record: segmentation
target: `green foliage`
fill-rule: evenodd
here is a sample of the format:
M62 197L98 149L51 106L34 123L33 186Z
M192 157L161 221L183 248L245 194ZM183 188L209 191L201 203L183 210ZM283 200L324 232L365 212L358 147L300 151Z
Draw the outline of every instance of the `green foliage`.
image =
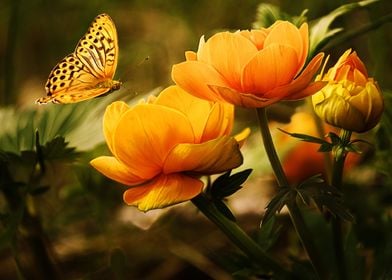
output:
M211 198L218 210L223 214L230 220L235 221L235 217L230 210L226 204L223 200L227 197L230 196L242 188L241 184L243 184L246 180L252 171L251 169L247 169L242 171L235 174L231 175L231 170L225 173L216 179L211 185L207 187L206 191L207 195Z
M278 223L276 217L277 216L273 216L269 219L264 223L261 223L260 228L260 229L257 233L257 241L260 246L265 250L267 251L273 247L279 239L280 236L283 229L283 225Z
M305 10L298 16L292 16L282 11L278 6L272 4L262 3L257 7L256 19L252 26L256 29L261 28L266 28L272 25L275 21L280 20L289 21L298 27L307 20L306 16L307 10Z
M365 143L371 146L369 142L359 139L355 139L347 142L338 135L336 133L330 132L327 135L328 138L330 138L330 143L324 139L304 134L296 133L290 133L279 128L280 131L289 135L302 141L311 143L320 144L318 151L321 152L333 152L334 157L336 161L342 157L347 155L347 153L351 152L355 153L360 154L362 153L361 149L355 144L359 143Z
M309 206L314 202L320 211L327 210L333 215L350 222L354 222L354 217L350 213L343 204L341 192L336 188L327 184L323 180L320 175L317 175L312 177L298 185L296 189L298 196L302 201L304 203Z
M367 0L363 1L342 5L336 9L324 16L318 19L311 23L310 34L310 44L309 57L312 57L324 47L334 36L343 31L343 28L334 28L330 29L330 25L339 17L347 14L351 12L355 9L365 7L369 5L374 4L380 0Z
M308 206L310 206L314 203L320 211L328 210L331 214L347 221L353 221L353 217L343 205L342 196L340 191L334 187L329 185L322 179L320 175L316 175L294 187L281 187L278 192L267 205L265 214L262 223L267 223L275 214L280 212L284 206L292 203L296 203L298 197L302 202Z

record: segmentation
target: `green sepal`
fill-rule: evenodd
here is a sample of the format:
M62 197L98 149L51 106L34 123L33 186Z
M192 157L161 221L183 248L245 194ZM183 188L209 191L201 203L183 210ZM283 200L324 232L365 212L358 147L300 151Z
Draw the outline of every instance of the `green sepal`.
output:
M208 191L211 196L215 199L222 199L227 197L233 194L242 188L242 184L246 181L253 169L247 169L242 171L235 174L231 175L231 171L227 172L216 179L212 184Z
M262 224L266 224L275 214L280 212L283 207L288 203L289 203L293 196L293 189L288 187L281 187L278 192L272 199L268 204L266 208L266 211L263 217L261 225ZM295 198L295 194L294 192L294 196Z
M322 178L320 174L318 174L308 179L297 186L296 189L298 196L307 206L311 206L312 202L315 204L320 211L327 210L334 216L337 216L346 221L353 222L354 218L350 212L346 208L343 204L342 193L336 188L327 184Z

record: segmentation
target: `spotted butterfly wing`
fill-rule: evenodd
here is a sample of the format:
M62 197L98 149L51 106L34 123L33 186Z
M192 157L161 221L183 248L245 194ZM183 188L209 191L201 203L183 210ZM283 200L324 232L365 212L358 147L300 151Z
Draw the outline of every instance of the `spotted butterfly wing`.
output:
M65 104L78 102L109 93L120 88L121 82L112 80L117 66L118 56L118 42L116 28L111 18L106 14L101 14L96 17L90 26L86 34L81 38L76 47L74 52L67 56L54 67L50 74L45 86L47 96L38 99L36 102L40 104L44 104L49 102Z

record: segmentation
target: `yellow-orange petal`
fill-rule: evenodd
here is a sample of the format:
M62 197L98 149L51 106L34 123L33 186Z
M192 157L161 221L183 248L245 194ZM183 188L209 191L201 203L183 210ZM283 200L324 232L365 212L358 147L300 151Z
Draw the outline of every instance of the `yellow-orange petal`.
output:
M107 156L101 156L90 161L90 164L101 173L107 177L113 180L121 183L127 185L135 185L143 183L147 179L142 178L135 174L130 171L127 166L118 161L115 157Z
M209 116L213 102L207 101L196 97L188 93L178 86L170 86L162 91L159 95L157 99L155 104L166 106L177 110L185 115L189 120L193 128L195 136L195 143L199 143L201 140L205 126Z
M185 57L187 61L193 61L197 60L197 54L195 52L191 51L186 51L185 53Z
M188 171L203 174L217 174L237 167L242 164L243 160L238 143L233 137L226 136L208 141L201 144L180 144L174 147L166 159L163 170L165 174Z
M328 83L323 81L318 81L316 82L315 82L308 84L309 85L301 90L297 91L296 91L283 99L285 100L297 100L310 96L319 91Z
M304 58L303 56L304 52L304 43L302 35L296 26L289 22L285 21L281 21L274 25L271 29L264 42L264 49L270 45L275 44L291 46L295 50L297 54L297 60L296 65L303 64ZM302 27L305 29L306 26ZM305 31L307 30L303 30L301 32Z
M109 148L113 155L115 153L113 145L113 138L114 132L122 115L128 110L129 110L129 106L124 102L120 101L116 101L111 104L106 108L103 119L103 130L106 141Z
M229 85L234 88L239 89L241 84L241 73L244 66L257 52L256 46L249 40L238 33L222 32L216 34L210 38L198 52L198 61L203 62L210 65L218 71Z
M242 78L242 92L247 92L256 93L259 97L263 97L263 93L267 92L277 87L290 83L294 78L298 70L298 61L297 52L292 47L285 45L272 44L257 53L243 69Z
M291 84L280 87L278 87L267 93L265 95L266 98L275 98L280 95L283 100L293 100L305 97L304 95L300 93L308 87L313 79L314 76L321 65L324 54L320 53L314 57L303 71ZM318 87L322 87L323 83L315 83L312 87L315 91ZM305 91L306 94L311 94L315 92Z
M265 107L270 105L279 101L281 97L276 97L271 99L263 98L259 97L254 94L244 93L237 92L229 88L210 85L211 89L224 100L228 103L249 108L256 108Z
M200 142L205 142L225 135L229 135L232 130L234 119L234 106L231 104L219 102L216 102L212 107L209 113L208 118L205 125L202 137Z
M302 44L303 48L302 49L302 53L299 57L299 64L300 66L299 71L302 69L306 61L308 55L309 47L309 35L308 24L305 22L300 26L299 31L302 38Z
M234 136L235 140L238 142L240 147L242 147L245 142L245 141L249 136L251 132L250 128L246 128L244 129L239 133Z
M253 45L254 43L256 47L259 51L260 50L264 47L264 41L267 35L268 34L266 30L262 29L258 30L243 30L239 32L241 35L248 39L252 41Z
M175 83L186 91L197 97L208 100L213 101L223 101L220 96L215 94L215 92L210 89L208 85L228 86L221 75L211 66L201 62L195 61L188 61L173 65L172 70L172 78Z
M153 104L140 104L129 110L122 116L115 132L114 138L114 142L117 158L129 167L132 173L138 174L140 177L147 178L155 177L161 171L162 165L169 151L178 143L194 143L193 129L188 119L181 113L170 108Z
M145 185L131 188L124 192L123 197L124 200L128 205L137 206L139 210L144 211L155 209L162 208L189 200L201 193L204 184L199 180L195 178L181 174L170 174L168 175L161 175L152 181Z

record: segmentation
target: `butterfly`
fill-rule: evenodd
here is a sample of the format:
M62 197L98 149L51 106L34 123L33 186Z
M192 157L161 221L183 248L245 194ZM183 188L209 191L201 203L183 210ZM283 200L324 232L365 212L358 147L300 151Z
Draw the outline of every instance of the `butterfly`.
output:
M76 47L74 52L68 55L55 66L51 72L46 83L45 88L47 95L36 100L37 104L45 104L49 102L64 104L69 103L74 103L93 98L104 94L108 94L120 88L122 82L113 80L118 60L118 41L116 29L114 23L108 14L99 14L93 21L88 29L87 33L81 38Z

